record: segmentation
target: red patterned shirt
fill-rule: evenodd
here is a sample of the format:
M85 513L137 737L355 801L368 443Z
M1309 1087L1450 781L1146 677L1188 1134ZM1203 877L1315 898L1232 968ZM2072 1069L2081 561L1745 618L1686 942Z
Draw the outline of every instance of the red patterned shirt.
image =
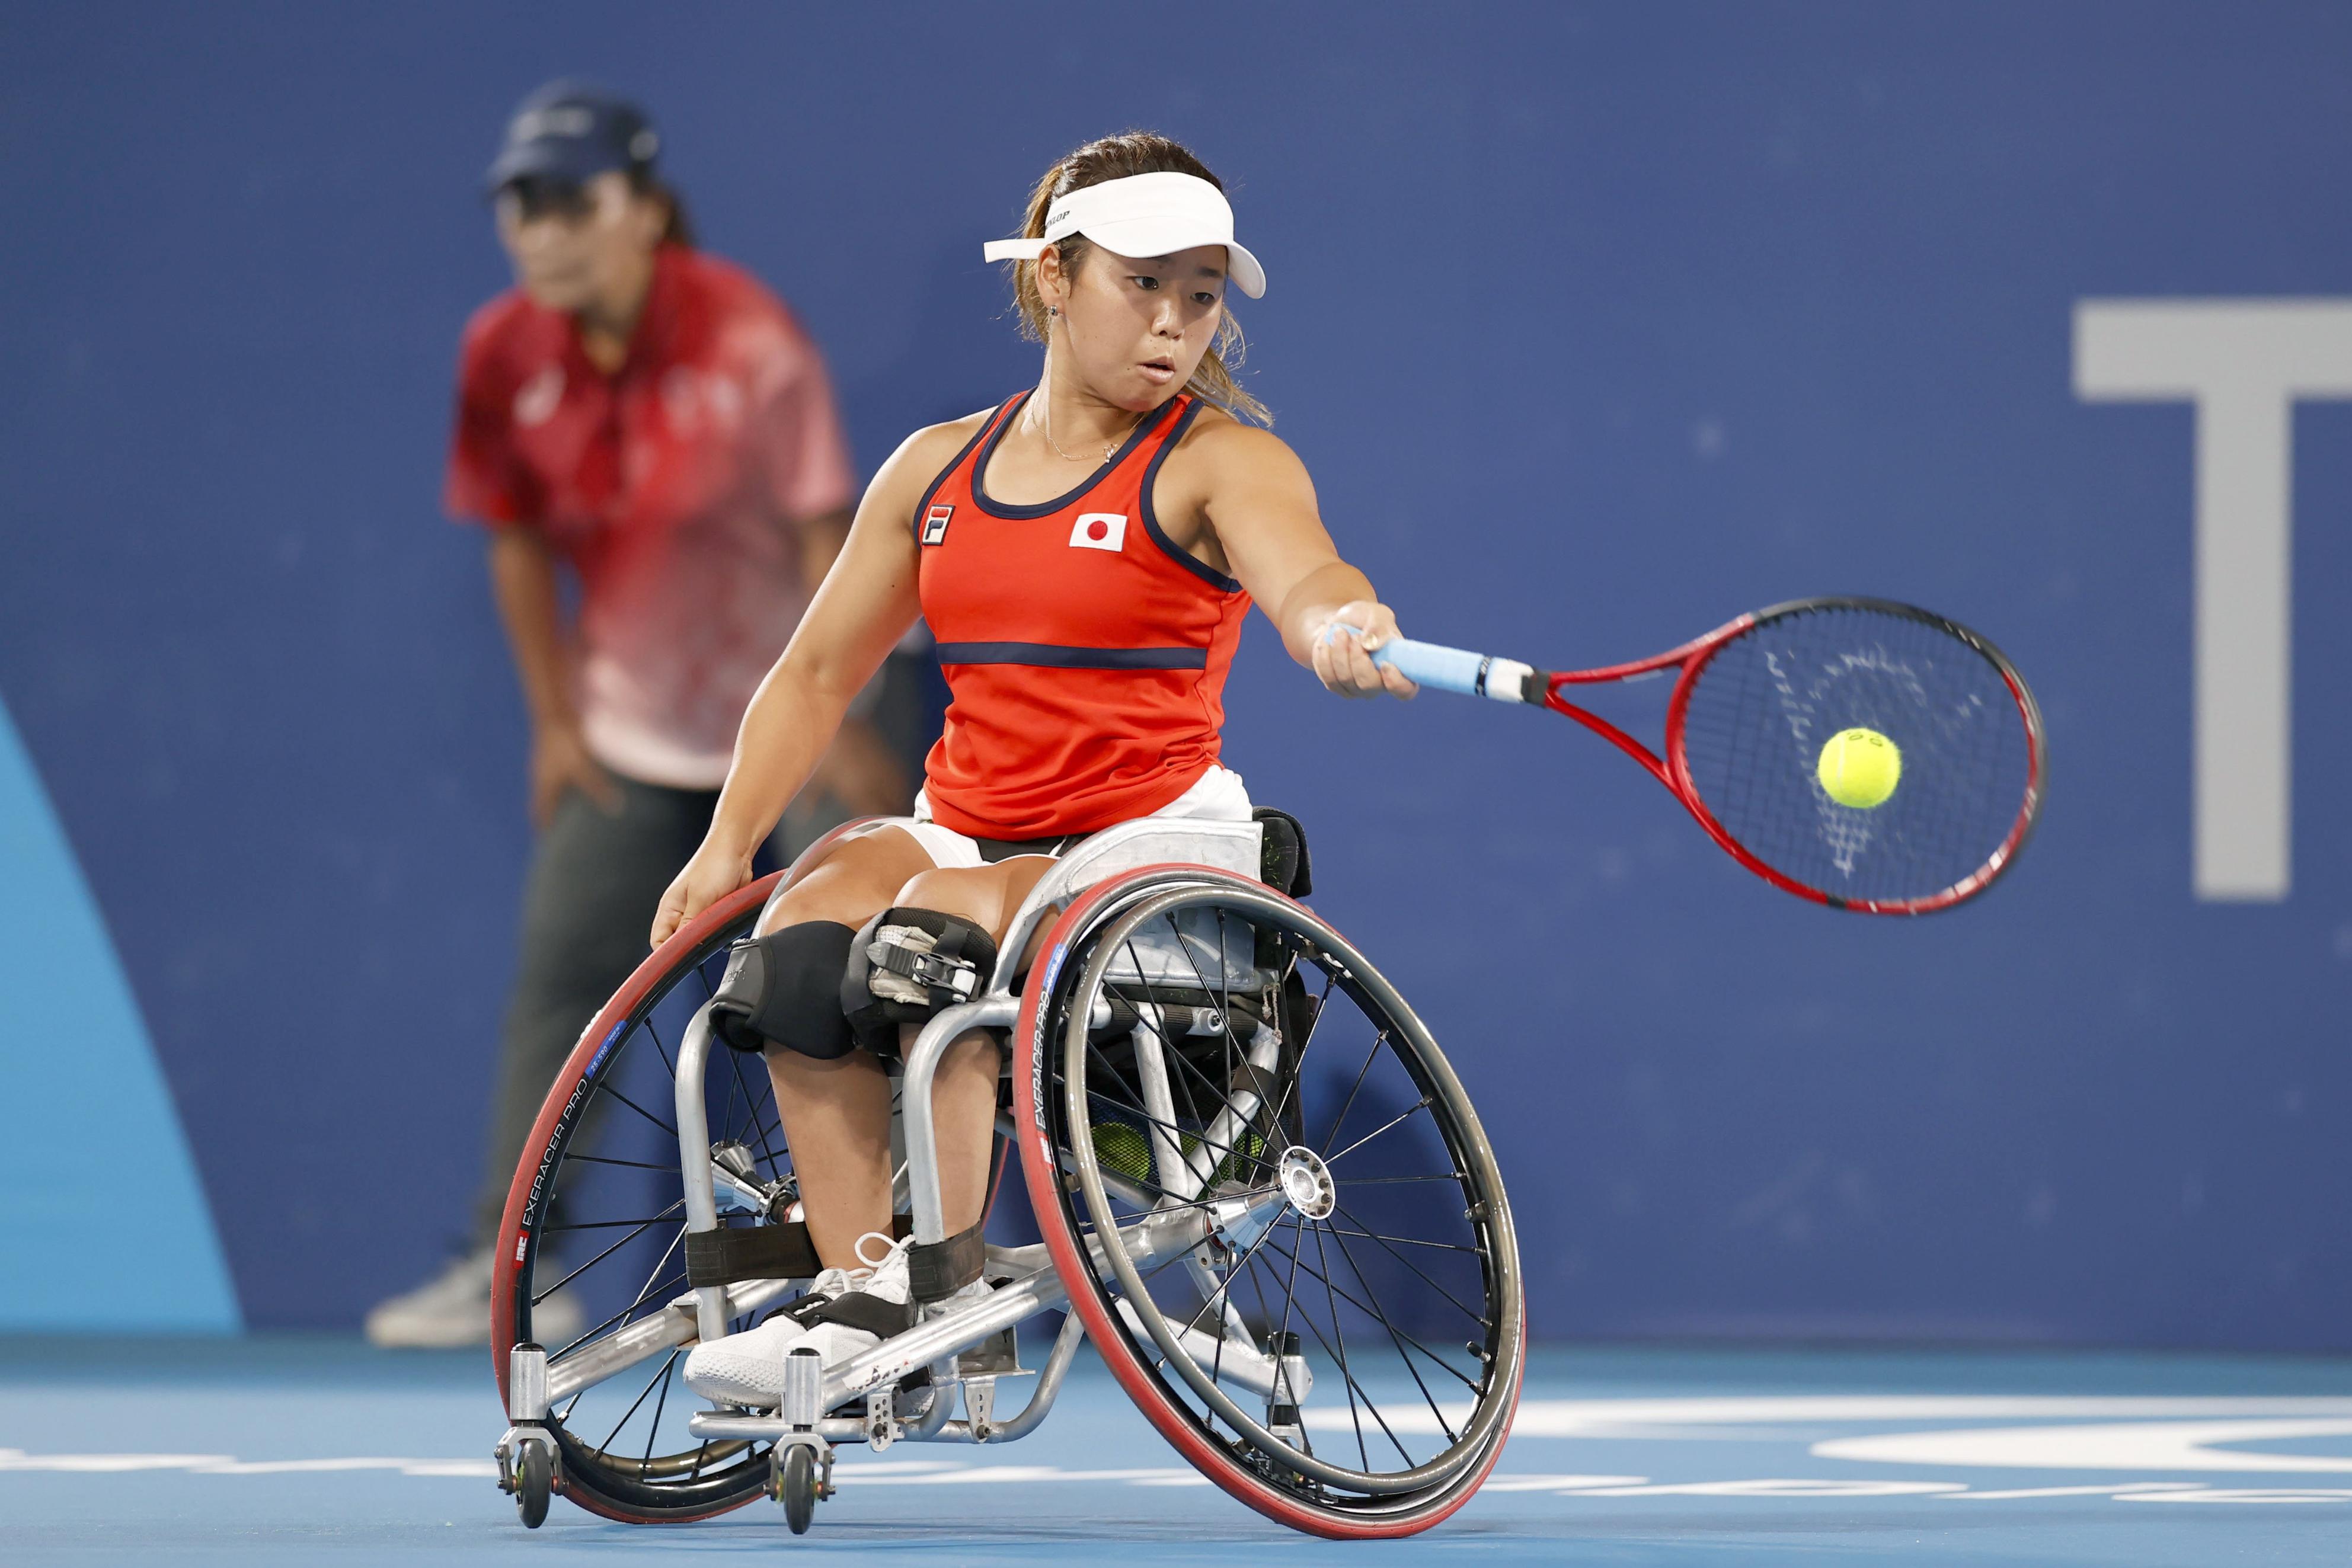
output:
M463 339L457 426L446 492L450 512L493 526L535 528L576 569L582 586L578 697L588 747L604 763L629 778L677 788L713 789L724 780L743 708L794 629L814 585L802 581L800 539L792 525L853 504L857 488L821 355L785 307L740 267L678 246L664 246L625 363L607 376L587 360L572 319L509 290L475 314Z

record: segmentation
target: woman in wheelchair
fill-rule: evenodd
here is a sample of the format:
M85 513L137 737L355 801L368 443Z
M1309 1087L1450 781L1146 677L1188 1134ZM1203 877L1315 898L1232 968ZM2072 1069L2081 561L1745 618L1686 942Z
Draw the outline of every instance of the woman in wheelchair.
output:
M1229 287L1257 298L1265 282L1257 259L1233 239L1233 216L1213 174L1177 142L1133 132L1088 143L1055 163L1034 191L1023 239L990 244L989 259L1013 261L1024 329L1045 345L1040 382L994 408L914 433L875 476L838 562L748 711L710 832L664 896L650 935L655 945L752 877L752 853L814 769L855 695L919 613L930 625L953 696L913 821L840 841L772 904L719 990L713 1027L730 1046L765 1053L814 1248L825 1270L798 1306L691 1352L685 1380L705 1396L758 1408L777 1404L788 1351L808 1345L834 1366L912 1321L908 1242L893 1239L892 1090L886 1061L934 1010L987 983L1008 921L1066 842L1110 825L1149 816L1247 821L1252 808L1240 777L1220 764L1223 683L1249 604L1263 606L1292 656L1340 696L1412 696L1411 685L1368 656L1397 626L1363 574L1339 558L1318 516L1309 475L1227 369L1240 337L1225 307ZM932 1087L943 1202L950 1231L977 1230L985 1208L1002 1050L991 1033L974 1030L951 1046ZM955 1293L981 1291L975 1246L958 1282Z

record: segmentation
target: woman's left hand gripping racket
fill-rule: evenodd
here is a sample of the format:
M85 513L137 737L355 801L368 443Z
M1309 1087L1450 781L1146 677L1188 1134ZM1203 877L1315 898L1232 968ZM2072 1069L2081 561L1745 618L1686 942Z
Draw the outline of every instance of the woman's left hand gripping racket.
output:
M2047 776L2043 728L2035 698L2008 659L1982 637L1949 620L1910 606L1872 599L1801 601L1742 616L1706 636L1651 658L1605 668L1562 673L1401 638L1375 649L1371 657L1425 687L1544 706L1578 721L1620 747L1674 792L1714 841L1747 868L1785 891L1833 907L1879 915L1918 915L1949 907L1981 893L2012 863L2038 816ZM1663 756L1562 695L1567 688L1639 678L1678 670L1667 709Z

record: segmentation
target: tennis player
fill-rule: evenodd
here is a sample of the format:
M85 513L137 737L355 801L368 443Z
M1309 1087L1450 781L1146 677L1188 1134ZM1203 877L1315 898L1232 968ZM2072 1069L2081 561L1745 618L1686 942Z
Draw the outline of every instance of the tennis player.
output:
M1021 319L1045 348L1039 383L992 409L910 435L867 488L840 560L748 710L709 833L660 902L654 942L751 878L753 851L815 765L852 697L919 612L931 626L954 697L910 824L844 841L780 901L723 987L713 1015L729 1044L765 1051L822 1273L808 1297L751 1330L696 1348L685 1375L705 1396L756 1407L777 1403L785 1353L804 1342L836 1364L912 1319L908 1244L892 1240L891 1089L880 1060L943 998L875 961L886 947L964 962L985 982L998 940L1024 896L1073 837L1146 816L1246 821L1252 808L1241 777L1221 764L1222 687L1250 603L1265 608L1292 655L1342 696L1412 695L1412 685L1368 656L1397 626L1362 573L1340 559L1319 518L1309 475L1228 370L1240 336L1225 306L1231 287L1257 298L1266 284L1213 174L1178 142L1139 131L1087 143L1055 164L1034 191L1023 238L988 243L987 258L1013 262ZM934 1081L946 1222L973 1237L982 1220L1001 1059L992 1037L976 1030L951 1047ZM954 1294L985 1290L973 1265Z
M486 181L518 286L483 307L466 329L447 493L451 512L487 526L490 577L532 719L531 810L537 829L471 1243L434 1279L374 1308L365 1326L379 1344L446 1346L483 1342L488 1333L491 1245L521 1147L550 1083L581 1030L640 959L646 914L709 826L745 707L845 537L857 486L821 355L788 309L748 273L694 246L678 197L657 172L658 134L640 108L600 89L559 81L521 104ZM787 856L850 814L906 810L913 781L862 716L847 722L777 836ZM577 618L566 614L560 575L579 580ZM551 1340L572 1310L556 1297Z

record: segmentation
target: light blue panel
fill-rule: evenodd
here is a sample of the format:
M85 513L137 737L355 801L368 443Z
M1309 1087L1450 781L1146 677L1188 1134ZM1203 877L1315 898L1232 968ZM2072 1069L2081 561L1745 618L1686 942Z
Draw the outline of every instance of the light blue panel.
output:
M0 1330L152 1330L237 1333L241 1319L207 1203L144 1025L97 907L5 706L0 704Z

